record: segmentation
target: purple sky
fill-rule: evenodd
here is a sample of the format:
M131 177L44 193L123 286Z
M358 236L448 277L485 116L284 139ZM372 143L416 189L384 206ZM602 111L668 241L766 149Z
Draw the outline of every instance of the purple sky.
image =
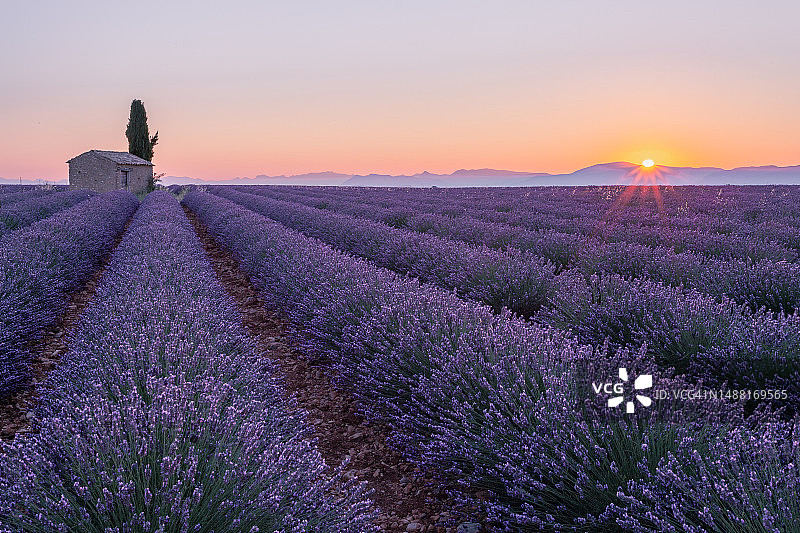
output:
M64 178L67 159L88 149L127 149L124 132L131 99L143 99L153 128L161 133L155 157L158 172L209 178L331 170L348 173L408 173L488 167L535 171L566 172L598 162L652 158L661 164L735 166L754 164L797 164L800 135L800 3L788 1L581 1L526 1L199 2L4 1L0 61L0 178Z

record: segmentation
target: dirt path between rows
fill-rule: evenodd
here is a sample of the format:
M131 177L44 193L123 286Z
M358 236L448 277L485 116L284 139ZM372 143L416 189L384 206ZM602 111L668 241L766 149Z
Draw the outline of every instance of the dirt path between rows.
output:
M93 297L96 289L119 243L127 231L133 216L131 216L109 252L91 278L78 290L70 295L65 313L57 323L43 332L27 346L33 357L31 368L31 379L22 389L0 402L0 440L12 440L17 433L24 434L32 431L31 423L34 418L34 410L39 394L39 386L56 366L61 356L68 348L66 343L69 332L74 328Z
M475 525L457 527L462 523L471 521L458 511L458 507L435 482L388 445L388 428L366 422L358 413L356 406L350 395L334 388L332 371L328 366L308 362L292 345L287 335L288 325L277 314L267 310L255 287L241 270L230 252L220 247L195 215L184 207L222 284L235 300L243 317L244 323L264 354L276 363L282 375L287 392L294 395L300 408L309 413L309 422L321 453L329 465L337 466L349 455L350 461L346 475L367 482L380 512L377 522L384 532L427 532L448 533L485 531Z

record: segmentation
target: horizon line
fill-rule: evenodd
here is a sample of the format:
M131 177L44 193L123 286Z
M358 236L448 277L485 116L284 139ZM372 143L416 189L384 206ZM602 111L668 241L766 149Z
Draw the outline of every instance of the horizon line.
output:
M536 175L546 175L551 176L570 175L589 168L606 165L623 164L635 167L640 167L642 163L633 163L629 161L611 161L607 162L591 164L569 172L546 172L523 170L515 170L486 167L478 168L459 168L448 173L436 173L425 170L412 174L395 174L372 172L366 174L342 172L333 170L311 171L294 174L285 174L271 175L263 173L259 173L254 176L210 177L205 178L173 174L165 175L166 178L175 178L196 179L202 181L226 181L240 179L257 179L261 176L268 178L290 178L312 174L339 174L345 176L371 176L412 177L427 174L442 176L449 176L460 171L479 171L484 170L498 172L506 172ZM708 165L696 166L680 166L655 164L652 168L691 169L700 169L709 168L724 171L743 169L753 169L769 167L781 169L796 167L800 167L800 163L792 165L782 165L769 164L740 166L728 168ZM59 178L27 178L23 177L11 178L0 176L0 179L9 180L17 180L33 182L40 181L46 182L68 180L68 176Z

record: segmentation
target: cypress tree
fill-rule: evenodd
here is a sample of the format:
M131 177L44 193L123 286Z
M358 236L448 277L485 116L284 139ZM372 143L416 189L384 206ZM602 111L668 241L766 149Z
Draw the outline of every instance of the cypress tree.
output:
M152 161L153 155L153 149L158 141L158 132L151 137L149 131L146 112L142 101L138 99L134 99L131 104L129 120L126 131L130 153L148 161Z
M149 131L146 112L142 101L138 99L134 99L131 104L129 120L126 131L130 153L148 161L152 161L154 150L153 150L158 141L158 131L151 138ZM151 192L155 187L155 178L150 178L148 188Z

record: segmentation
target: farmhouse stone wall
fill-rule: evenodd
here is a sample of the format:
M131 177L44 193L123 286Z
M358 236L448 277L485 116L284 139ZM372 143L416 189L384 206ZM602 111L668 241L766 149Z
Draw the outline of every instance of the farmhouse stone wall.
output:
M147 190L149 180L153 175L153 167L149 166L129 165L119 165L121 170L129 169L128 180L128 187L127 189L134 193L142 192ZM120 173L120 180L121 178L121 171Z
M118 180L119 176L114 176L117 165L111 161L98 157L94 157L89 155L85 155L77 158L69 163L69 183L71 188L92 190L100 192L108 192L120 188Z
M136 194L147 190L149 180L153 174L153 167L148 165L138 165L118 163L92 153L88 152L69 160L69 184L72 189L85 189L100 192L107 192L120 189L126 189ZM127 170L127 184L125 183L124 174Z

